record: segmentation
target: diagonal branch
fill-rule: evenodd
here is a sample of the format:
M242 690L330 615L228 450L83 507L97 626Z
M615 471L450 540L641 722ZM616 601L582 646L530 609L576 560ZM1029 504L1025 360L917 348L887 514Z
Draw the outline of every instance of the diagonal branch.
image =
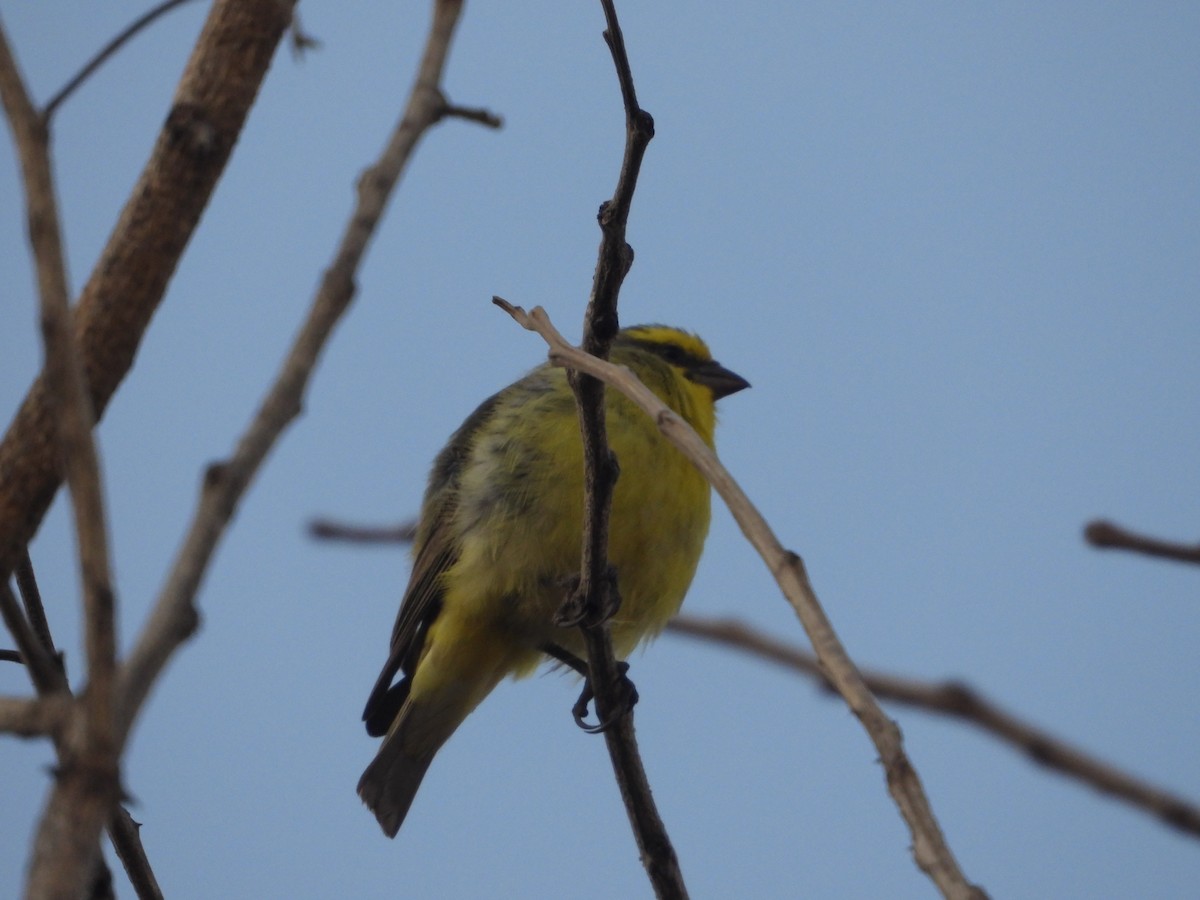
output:
M117 815L119 744L114 731L115 636L113 600L99 472L90 430L132 362L134 351L219 175L290 13L279 0L239 3L217 2L185 73L159 142L72 317L49 159L47 117L34 111L6 42L0 33L0 90L20 155L26 188L30 238L36 263L47 354L45 369L29 391L0 448L0 579L19 563L64 473L70 485L80 546L89 683L79 702L83 727L56 741L60 764L34 846L27 886L29 896L79 896L97 871L99 828L109 819L118 848L127 836ZM53 655L53 646L38 641L43 655ZM37 675L41 690L49 689L45 672ZM38 657L22 652L33 666ZM49 632L35 621L36 632Z
M914 860L947 898L978 900L987 894L966 880L937 823L917 773L904 750L899 728L881 710L841 643L815 595L800 557L782 546L768 524L714 454L682 419L667 407L626 368L600 360L567 343L540 307L528 313L503 301L497 301L520 325L541 335L550 346L549 358L552 364L587 372L621 391L654 419L662 434L683 452L719 493L753 547L759 552L795 611L811 641L823 672L865 727L879 754L890 792L912 835Z
M111 40L86 63L45 105L40 116L48 123L59 106L127 42L151 24L158 18L190 0L164 0L135 20Z
M404 113L379 159L359 178L357 203L349 218L333 261L325 272L307 316L277 376L229 459L209 466L192 523L146 625L121 670L119 684L118 735L126 738L152 687L171 656L194 631L199 620L194 601L217 546L239 502L285 428L296 418L317 362L333 330L354 297L356 275L392 193L420 138L442 115L445 102L439 88L453 32L462 7L462 0L436 0L431 28L420 67Z
M933 683L898 675L862 669L862 678L878 699L956 718L971 724L1024 752L1033 762L1080 781L1154 815L1193 837L1200 837L1200 806L1142 781L1000 708L968 685L957 681ZM818 680L825 687L831 689L814 655L734 619L707 619L679 615L668 624L668 631L734 648Z
M94 413L98 420L131 366L139 344L225 166L292 12L290 0L219 0L214 5L176 91L173 103L149 159L74 309L74 329ZM56 459L54 398L45 372L35 380L0 444L0 578L6 578L36 531L61 481Z

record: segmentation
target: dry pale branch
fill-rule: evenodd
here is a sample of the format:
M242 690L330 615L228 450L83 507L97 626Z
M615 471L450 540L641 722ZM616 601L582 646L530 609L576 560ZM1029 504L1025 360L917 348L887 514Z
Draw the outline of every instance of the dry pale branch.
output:
M140 839L140 823L135 822L123 806L117 805L108 826L108 831L115 851L120 859L132 886L139 900L163 900L163 894L152 869Z
M94 416L80 364L70 313L65 262L49 152L49 135L45 122L33 106L5 38L0 31L0 93L21 162L30 243L36 267L46 359L44 375L53 416L54 439L70 491L80 559L89 686L83 696L84 728L79 743L60 742L60 766L47 810L74 810L63 822L43 815L34 844L34 858L43 862L29 871L28 894L47 897L53 892L79 893L94 871L98 857L100 832L119 795L117 755L113 732L115 649L114 599L110 572L108 542L98 458L92 435Z
M70 716L72 701L67 694L55 694L34 699L22 698L0 697L0 732L26 738L61 737Z
M1024 752L1034 762L1061 773L1155 815L1168 824L1195 837L1200 837L1200 807L1133 777L1004 710L966 684L958 681L930 682L894 674L863 669L860 674L877 698L964 720ZM735 648L819 680L822 686L832 690L814 655L734 619L707 619L679 615L668 624L668 631Z
M618 389L654 419L661 432L693 462L724 500L744 534L763 558L806 630L824 674L863 724L875 746L885 771L889 790L911 832L914 858L946 898L980 898L986 896L982 889L967 882L941 832L915 770L904 751L899 729L883 712L843 648L814 593L800 557L780 544L773 531L710 449L680 417L668 408L625 367L611 365L569 344L555 328L541 307L529 313L498 298L493 299L520 324L542 336L550 347L549 359L553 364L585 372Z
M439 86L453 31L461 10L461 0L438 0L420 67L404 113L379 160L359 177L357 200L332 263L325 272L306 319L269 391L229 459L208 467L197 510L165 584L158 597L149 620L120 672L118 734L127 735L151 688L171 655L192 634L198 621L194 600L213 554L240 499L286 426L299 414L304 394L320 355L334 328L355 295L355 276L400 175L424 132L442 116L444 101Z
M19 645L25 648L22 660L41 660L26 667L40 696L38 701L24 701L46 705L46 715L58 715L49 711L61 706L64 721L47 730L46 734L53 739L61 762L67 750L68 726L78 721L77 709L74 703L42 609L40 595L27 553L18 568L17 577L29 623L20 614L20 610L6 583L0 583L0 605L7 625ZM140 900L161 900L162 896L141 843L138 829L125 809L117 803L107 824L110 839ZM104 861L97 860L94 877L102 881L112 879ZM6 729L0 722L0 733Z
M72 317L48 156L47 116L34 111L6 43L0 41L0 88L21 158L47 350L46 368L31 388L0 447L0 575L5 581L41 520L64 472L70 485L80 546L89 683L80 703L84 727L55 742L61 764L34 845L26 892L32 896L78 896L95 876L100 826L113 816L119 791L117 772L121 742L114 733L115 627L101 489L90 429L128 368L139 340L227 158L290 12L286 3L268 0L258 3L217 3L200 38L157 146ZM118 821L113 840L120 842Z
M291 0L217 0L188 63L153 151L74 309L74 330L95 416L99 418L130 367L142 337L221 174L291 15ZM61 481L56 456L54 400L45 373L34 381L0 445L0 577L6 578L36 531Z
M1084 532L1085 540L1094 547L1104 549L1122 549L1160 558L1192 563L1200 563L1200 545L1180 544L1137 534L1108 521L1096 520L1087 525Z

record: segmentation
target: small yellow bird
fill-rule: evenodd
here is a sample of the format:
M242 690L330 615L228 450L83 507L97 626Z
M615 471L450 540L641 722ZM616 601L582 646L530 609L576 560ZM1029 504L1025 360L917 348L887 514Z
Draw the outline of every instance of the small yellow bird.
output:
M370 736L387 736L359 782L357 792L390 838L396 836L435 753L468 715L506 675L528 675L550 651L559 659L586 654L580 630L556 626L553 620L580 565L584 492L582 447L575 402L565 370L546 363L484 402L463 423L434 461L413 546L414 566L392 633L389 655L362 714ZM621 467L611 512L609 552L622 602L610 625L616 655L623 659L640 641L658 634L680 606L697 567L710 521L710 487L689 461L660 435L654 422L625 397L611 389L605 392L608 439ZM700 337L660 324L622 329L612 346L610 360L625 366L712 445L715 422L715 401L750 386L746 380L715 362Z

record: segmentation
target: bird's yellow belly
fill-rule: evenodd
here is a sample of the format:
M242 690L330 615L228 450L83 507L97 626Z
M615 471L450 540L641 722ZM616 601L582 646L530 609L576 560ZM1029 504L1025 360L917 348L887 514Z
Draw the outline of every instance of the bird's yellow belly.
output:
M529 484L526 491L513 489L492 497L489 510L465 510L480 524L464 535L459 559L447 576L445 606L481 627L502 633L525 650L513 667L522 672L534 668L540 657L535 648L550 641L582 656L584 649L577 629L559 629L552 622L579 571L583 509L582 453L576 456L554 452L551 459L579 461L536 470L554 482ZM643 639L657 634L679 607L697 567L709 521L709 487L692 465L664 441L649 420L633 409L640 420L618 422L609 432L621 469L613 498L609 555L616 572L622 606L610 623L616 652L623 658ZM578 429L571 422L572 434L561 437L578 445Z

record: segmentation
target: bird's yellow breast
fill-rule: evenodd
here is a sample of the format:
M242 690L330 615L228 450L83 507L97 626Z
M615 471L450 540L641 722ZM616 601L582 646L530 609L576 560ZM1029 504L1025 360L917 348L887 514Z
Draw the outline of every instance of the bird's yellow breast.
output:
M582 654L582 643L576 629L556 629L551 622L580 566L584 488L582 448L575 403L562 369L540 369L509 389L473 442L459 485L455 530L462 536L459 559L446 574L442 616L459 628L499 629L511 633L525 653L515 666L526 671L537 664L536 647L550 641ZM643 638L657 634L679 607L694 575L710 519L709 487L692 465L660 435L653 421L621 395L609 390L606 395L608 437L621 469L613 497L609 555L617 574L622 607L611 622L615 649L623 657ZM634 358L635 370L647 385L696 426L711 444L713 404L665 365L647 367Z

